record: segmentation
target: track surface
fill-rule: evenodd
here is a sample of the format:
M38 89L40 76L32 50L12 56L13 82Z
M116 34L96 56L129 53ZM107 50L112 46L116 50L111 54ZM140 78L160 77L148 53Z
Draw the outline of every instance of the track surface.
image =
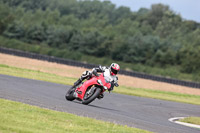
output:
M187 127L173 123L169 122L168 119L174 117L200 116L200 106L180 103L146 98L137 97L111 93L112 94L106 93L104 98L101 100L96 100L89 105L83 105L76 101L70 102L65 100L64 96L67 90L70 86L63 85L52 83L40 81L14 77L5 75L0 75L0 98L8 99L42 107L60 111L67 112L83 116L91 117L96 119L108 121L129 126L143 129L159 133L200 133L200 130Z

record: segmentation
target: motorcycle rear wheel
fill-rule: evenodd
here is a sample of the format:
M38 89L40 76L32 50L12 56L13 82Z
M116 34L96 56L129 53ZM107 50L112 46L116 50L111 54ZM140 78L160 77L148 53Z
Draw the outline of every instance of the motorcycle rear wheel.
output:
M71 101L72 101L76 98L72 95L74 95L75 89L76 88L71 87L67 92L65 96L66 100Z
M99 88L94 87L96 88L92 88L90 89L95 89L93 94L90 96L86 98L85 97L84 95L84 98L82 102L82 104L88 105L90 103L94 100L100 95L101 91L101 89ZM87 92L90 90L86 91L85 95L87 94Z

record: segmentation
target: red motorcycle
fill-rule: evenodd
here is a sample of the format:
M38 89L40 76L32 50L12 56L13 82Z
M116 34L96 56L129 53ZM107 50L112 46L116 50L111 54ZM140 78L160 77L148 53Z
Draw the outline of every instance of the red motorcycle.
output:
M102 72L102 74L100 75L96 75L92 77L92 78L88 80L83 83L82 83L76 87L73 87L69 89L65 96L67 100L72 101L76 99L80 101L81 101L83 102L81 103L86 105L90 103L100 96L104 91L108 90L110 93L112 84L110 81L110 79L109 77L105 77ZM77 96L75 98L74 93L75 91L77 94Z

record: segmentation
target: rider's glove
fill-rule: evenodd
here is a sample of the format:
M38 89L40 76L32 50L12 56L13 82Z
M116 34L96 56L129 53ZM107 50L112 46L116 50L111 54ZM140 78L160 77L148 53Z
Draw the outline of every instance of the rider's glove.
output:
M119 85L118 83L114 83L114 84L117 88Z

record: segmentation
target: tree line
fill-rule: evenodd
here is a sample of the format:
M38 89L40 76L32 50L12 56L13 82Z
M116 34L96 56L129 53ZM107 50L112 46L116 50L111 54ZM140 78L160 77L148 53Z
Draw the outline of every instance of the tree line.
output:
M161 4L153 4L150 9L142 8L135 12L131 11L129 7L118 7L109 1L87 0L6 0L0 0L0 36L11 39L15 39L31 45L44 46L61 50L65 49L69 51L80 53L84 55L91 55L96 57L112 59L112 60L135 64L141 64L145 66L158 67L176 66L181 72L191 74L200 72L200 24L194 21L187 20L183 19L180 15L171 10L169 6Z

